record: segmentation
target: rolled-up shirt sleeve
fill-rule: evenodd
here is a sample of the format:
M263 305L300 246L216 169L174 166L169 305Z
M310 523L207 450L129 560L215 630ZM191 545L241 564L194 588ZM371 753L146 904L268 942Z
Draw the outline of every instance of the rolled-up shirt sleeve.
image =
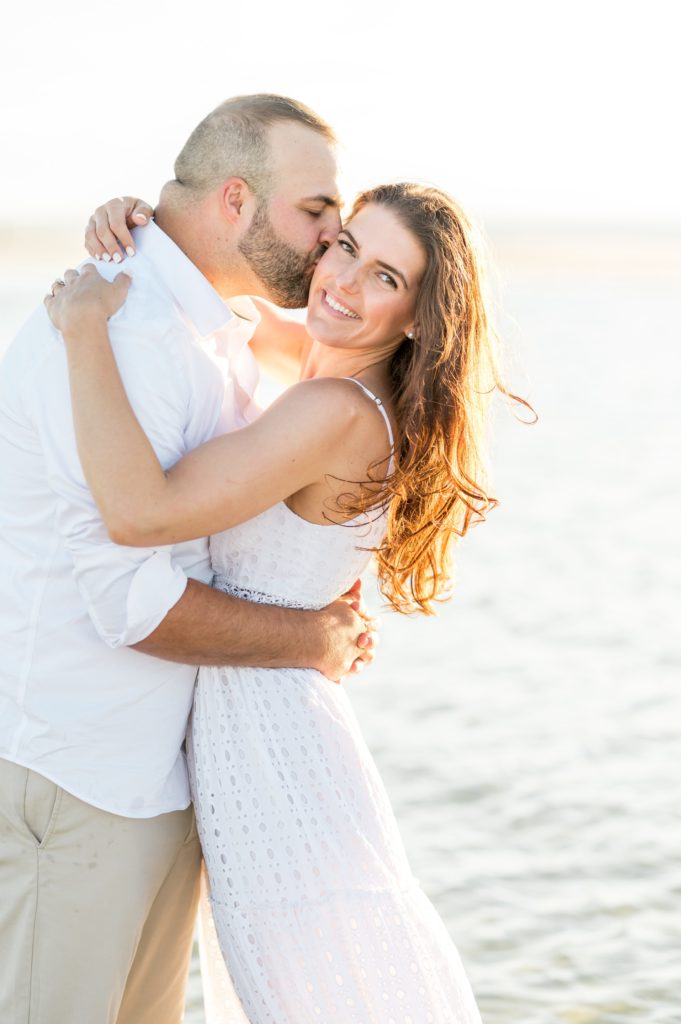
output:
M77 452L65 353L61 339L55 332L53 349L33 380L34 391L29 397L32 421L41 441L49 485L56 497L56 527L73 560L73 576L95 630L110 647L136 644L154 630L183 595L188 579L177 558L177 547L131 548L113 543L87 486ZM185 434L189 411L188 378L175 325L158 325L146 331L143 325L115 325L115 318L109 323L112 343L128 397L164 468L173 464L187 449ZM193 542L192 575L209 578L207 541Z

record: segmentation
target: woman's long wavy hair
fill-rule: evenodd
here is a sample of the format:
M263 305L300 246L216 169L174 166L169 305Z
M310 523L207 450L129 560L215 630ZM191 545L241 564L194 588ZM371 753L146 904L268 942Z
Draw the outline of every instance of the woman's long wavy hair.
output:
M494 390L533 411L527 402L505 389L498 369L497 342L485 286L481 243L466 215L452 198L435 188L410 183L382 185L360 194L353 205L352 216L371 203L390 209L419 242L427 256L427 264L417 297L414 339L405 338L391 359L390 368L396 426L394 470L378 489L365 487L359 499L345 498L342 511L354 514L388 504L387 533L375 555L381 591L395 610L406 613L419 610L432 615L434 602L449 598L452 578L452 544L499 502L487 492L485 445L487 415Z

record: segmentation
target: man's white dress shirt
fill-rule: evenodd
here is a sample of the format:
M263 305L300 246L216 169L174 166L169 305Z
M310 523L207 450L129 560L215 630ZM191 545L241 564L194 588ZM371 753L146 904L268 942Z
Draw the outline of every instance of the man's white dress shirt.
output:
M197 669L153 658L130 648L153 631L182 596L189 577L211 582L207 540L150 549L119 547L110 540L83 477L75 443L64 342L41 306L22 328L0 364L0 756L42 774L87 803L124 816L148 817L188 806L190 796L182 747ZM154 223L134 232L137 255L123 266L134 279L124 306L109 322L111 340L130 400L164 467L169 467L184 453L221 432L244 424L255 413L254 394L259 373L248 345L254 323L235 317L204 276ZM121 271L115 264L96 266L109 280Z

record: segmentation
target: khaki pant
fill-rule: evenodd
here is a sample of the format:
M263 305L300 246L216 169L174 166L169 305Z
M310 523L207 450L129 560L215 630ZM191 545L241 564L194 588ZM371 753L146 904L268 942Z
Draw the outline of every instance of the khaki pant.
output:
M39 774L0 759L0 1023L5 1024L178 1024L182 1017L199 886L200 851L192 808L145 819L131 819L111 814L85 804Z

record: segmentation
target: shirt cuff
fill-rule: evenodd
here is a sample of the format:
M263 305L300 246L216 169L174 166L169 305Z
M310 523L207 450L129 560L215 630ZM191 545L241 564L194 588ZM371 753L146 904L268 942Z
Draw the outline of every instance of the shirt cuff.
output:
M172 562L170 550L158 550L139 567L134 576L127 598L126 630L120 641L123 645L130 646L142 640L155 630L171 609L181 598L186 588L188 580L184 572Z

